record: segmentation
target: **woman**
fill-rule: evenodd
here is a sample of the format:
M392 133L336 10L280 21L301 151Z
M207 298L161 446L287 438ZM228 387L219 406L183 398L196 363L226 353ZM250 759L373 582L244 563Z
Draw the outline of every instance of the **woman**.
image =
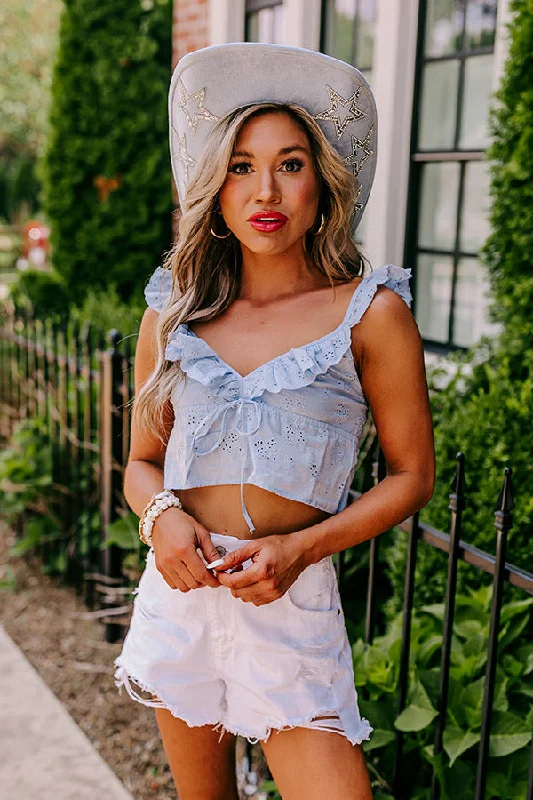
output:
M363 259L350 235L366 204L375 169L376 111L369 85L355 68L319 53L273 45L233 44L207 48L187 56L176 67L170 89L171 156L182 211L177 244L145 288L149 306L141 323L135 363L136 397L124 491L150 549L136 596L131 626L116 664L116 682L142 703L154 706L166 753L181 798L236 798L234 747L236 734L260 742L283 800L321 798L366 800L372 796L361 744L373 730L358 710L350 648L331 555L380 534L425 505L432 495L434 476L433 438L421 341L410 307L409 270L387 265L362 278ZM347 507L347 500L363 425L370 408L387 462L387 478Z

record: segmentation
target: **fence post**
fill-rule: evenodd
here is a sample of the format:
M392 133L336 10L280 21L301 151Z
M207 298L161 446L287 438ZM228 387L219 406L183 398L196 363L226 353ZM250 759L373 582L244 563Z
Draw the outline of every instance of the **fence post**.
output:
M370 540L369 547L369 568L366 611L365 626L365 643L369 645L372 643L374 635L375 619L375 597L376 579L379 557L379 545L380 537L376 536ZM376 452L375 459L372 466L372 473L375 485L386 477L386 460L378 441L376 447Z
M488 766L490 732L496 672L498 640L503 591L507 538L508 532L512 525L512 516L511 512L514 507L512 492L512 468L506 467L504 471L505 476L503 486L499 496L495 513L495 525L497 532L496 551L490 621L488 649L488 656L482 712L481 734L476 785L475 800L484 800L485 795Z
M452 492L449 497L449 507L451 515L449 546L448 569L442 639L442 650L439 693L437 708L439 715L437 719L434 744L434 755L436 759L443 750L443 735L446 722L446 714L448 699L450 662L457 583L457 569L460 537L462 529L462 515L466 505L465 492L465 472L464 465L465 457L463 453L459 452L456 457L457 461L456 473L452 486ZM431 800L438 800L440 793L440 786L437 779L437 770L434 764L432 779L431 794Z
M404 592L403 616L401 650L398 689L397 707L396 712L398 716L404 709L406 704L409 680L410 646L410 641L413 605L415 576L419 535L419 512L415 512L412 518L409 534L405 585ZM401 780L401 771L403 751L403 733L396 729L395 736L395 750L393 770L393 785L395 796L402 797L403 791L400 786Z
M122 442L123 432L122 414L119 410L123 403L122 388L123 379L122 372L122 356L117 350L117 344L122 339L118 331L112 330L107 334L110 348L100 353L100 513L101 520L103 552L102 557L103 567L102 571L107 578L107 585L120 586L122 582L122 550L115 545L105 546L108 538L108 526L117 519L122 491L122 474L121 470L123 446ZM107 642L115 642L122 635L122 625L108 621L105 626ZM101 604L110 607L115 603L104 599Z

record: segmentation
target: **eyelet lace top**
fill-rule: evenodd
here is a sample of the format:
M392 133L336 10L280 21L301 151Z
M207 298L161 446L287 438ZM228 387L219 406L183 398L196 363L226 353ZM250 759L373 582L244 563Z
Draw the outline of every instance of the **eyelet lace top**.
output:
M330 513L336 513L345 507L357 460L360 438L369 408L355 368L351 347L351 328L360 321L380 285L385 285L399 294L410 308L412 297L409 287L411 271L391 264L376 269L361 281L354 291L344 318L335 330L303 346L292 348L243 376L223 361L211 347L182 323L169 336L165 351L166 359L179 362L186 379L171 392L175 419L165 456L164 488L183 489L209 485L240 484L243 515L252 533L254 526L244 502L244 483L250 483L282 496L302 502ZM171 291L171 273L158 266L145 288L146 303L159 312L164 308Z

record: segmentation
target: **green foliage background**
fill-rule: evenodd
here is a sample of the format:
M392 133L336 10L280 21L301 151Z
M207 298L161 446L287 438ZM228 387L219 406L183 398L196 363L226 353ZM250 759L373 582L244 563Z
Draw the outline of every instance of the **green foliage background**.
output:
M0 63L0 219L13 225L38 209L40 188L35 172L36 161L45 144L48 127L49 99L53 58L57 45L58 25L62 0L3 0L0 6L1 54Z
M533 525L533 318L533 271L531 265L533 250L533 33L533 2L529 0L512 0L514 16L510 29L510 50L504 76L491 113L492 143L488 151L491 174L491 234L482 251L491 286L490 319L501 325L502 333L492 340L484 338L466 354L452 357L458 372L444 390L436 390L445 369L440 363L428 371L435 431L437 470L435 495L420 517L443 531L449 528L448 497L455 473L457 451L463 451L466 457L467 508L464 514L464 540L492 553L495 552L494 512L503 481L505 467L511 465L514 497L513 526L509 534L507 560L527 570L532 570L530 542ZM420 547L414 604L433 601L443 597L446 583L446 560L432 548ZM406 555L406 535L397 532L387 554L388 572L393 584L394 596L389 603L389 612L394 615L401 607ZM479 571L460 564L458 589L463 592L466 585L480 585L486 579Z
M139 292L171 241L171 176L168 137L167 95L171 71L171 21L172 3L168 0L143 0L139 4L124 0L67 0L61 17L59 51L53 74L49 140L41 166L45 207L51 226L52 259L54 267L70 290L74 301L81 303L88 289L106 288L114 282L121 298L126 301ZM102 178L106 180L118 179L119 186L102 199L94 181Z

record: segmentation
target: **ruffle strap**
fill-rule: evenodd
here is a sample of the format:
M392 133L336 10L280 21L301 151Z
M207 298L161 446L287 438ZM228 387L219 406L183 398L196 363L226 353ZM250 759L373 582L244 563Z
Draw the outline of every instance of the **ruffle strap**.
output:
M171 271L158 266L151 276L144 290L144 295L148 306L159 312L164 308L171 294L172 282Z
M346 319L350 327L358 323L368 308L374 296L379 285L384 285L391 289L401 296L410 309L413 298L409 286L409 281L411 277L411 268L405 268L391 264L387 264L376 269L369 275L365 277L354 294L346 315Z

